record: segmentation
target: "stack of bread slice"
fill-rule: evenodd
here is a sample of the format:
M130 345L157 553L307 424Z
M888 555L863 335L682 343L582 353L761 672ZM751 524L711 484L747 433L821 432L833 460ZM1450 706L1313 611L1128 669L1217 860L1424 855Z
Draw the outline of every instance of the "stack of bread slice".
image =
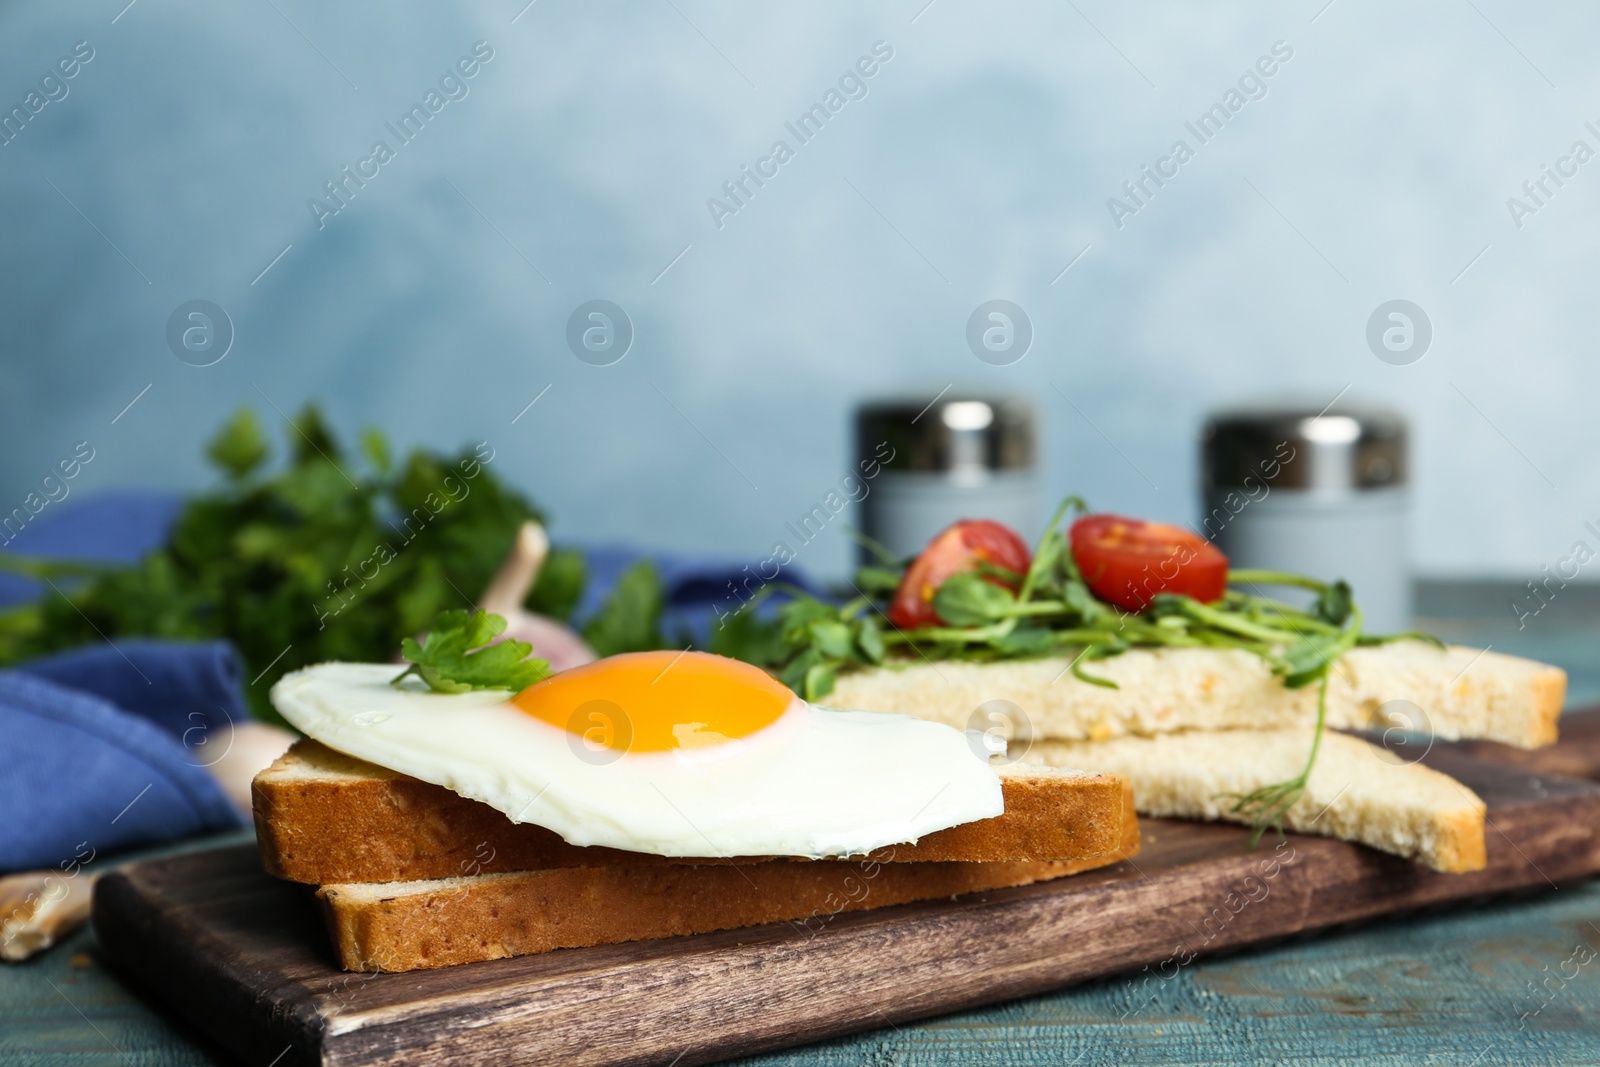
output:
M667 858L600 847L573 847L547 829L513 821L494 808L304 739L253 781L253 808L262 862L270 875L315 887L341 966L356 971L406 971L524 954L773 923L788 923L795 937L813 937L840 913L1023 885L1109 865L1138 852L1140 835L1126 778L1020 764L1000 769L1005 810L1001 816L956 826L861 857L827 860L750 857Z
M1135 649L1091 665L1094 674L1117 684L1113 689L1074 678L1072 656L997 663L921 662L842 675L827 702L833 706L907 714L965 727L982 708L1008 730L1011 758L1120 774L1132 783L1138 812L1153 816L1250 821L1233 798L1298 776L1312 747L1318 687L1287 689L1259 656L1240 650L1188 648ZM1542 663L1483 650L1403 641L1351 650L1334 665L1327 692L1327 733L1304 793L1283 815L1285 828L1357 841L1449 872L1481 869L1485 862L1485 805L1469 788L1419 761L1434 742L1473 738L1533 749L1554 742L1566 686L1565 672ZM1393 732L1389 748L1336 731Z

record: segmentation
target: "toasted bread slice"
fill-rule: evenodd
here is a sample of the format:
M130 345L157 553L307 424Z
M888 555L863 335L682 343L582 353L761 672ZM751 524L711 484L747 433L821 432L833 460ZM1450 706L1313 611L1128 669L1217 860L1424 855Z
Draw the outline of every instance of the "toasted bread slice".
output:
M305 738L254 780L252 805L264 868L278 878L311 884L406 881L547 868L662 864L685 861L599 847L571 847L548 829L514 822L497 810L444 789L353 758ZM1113 774L1093 774L1017 764L1001 769L1005 809L1002 815L929 834L914 845L895 846L894 862L964 861L1068 861L1110 855L1122 842L1125 782ZM753 862L760 857L705 858L696 863Z
M892 846L864 859L793 863L778 861L701 866L672 863L651 866L562 868L397 883L326 885L317 892L342 968L357 971L407 971L569 948L697 933L777 922L790 922L797 941L819 934L836 914L1027 884L1109 865L1139 852L1139 830L1130 810L1118 849L1102 857L1066 862L891 862Z
M1092 664L1086 669L1119 685L1116 690L1083 682L1070 673L1071 656L995 663L938 662L844 673L826 702L831 706L900 713L965 727L976 708L1001 698L1017 704L1029 718L1034 736L1064 740L1102 740L1128 735L1151 736L1172 731L1283 727L1314 722L1318 687L1286 689L1261 658L1241 649L1139 648ZM1390 728L1391 701L1406 701L1420 708L1423 721L1404 724L1442 739L1480 738L1531 749L1554 742L1566 687L1565 671L1531 660L1457 646L1442 650L1423 642L1405 641L1349 651L1335 666L1328 689L1328 724L1341 729Z
M1285 828L1363 843L1375 849L1415 859L1436 870L1458 873L1485 867L1485 804L1475 793L1451 777L1349 735L1326 733L1306 790L1284 817ZM1296 777L1304 766L1312 740L1310 729L1297 728L1174 733L1152 738L1122 738L1101 742L1036 742L1026 753L1025 759L1095 768L1125 775L1132 784L1137 810L1145 815L1248 822L1230 810L1236 802L1225 794L1239 795Z

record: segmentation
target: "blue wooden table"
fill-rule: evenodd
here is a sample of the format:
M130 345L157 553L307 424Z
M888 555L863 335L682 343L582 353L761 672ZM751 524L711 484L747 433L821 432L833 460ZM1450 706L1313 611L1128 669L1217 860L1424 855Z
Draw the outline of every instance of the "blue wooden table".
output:
M963 1062L994 1064L1402 1064L1499 1065L1600 1063L1600 881L1508 900L1419 914L1192 964L1152 989L1118 977L990 1008L862 1034L742 1061L762 1065L930 1065ZM86 930L30 963L0 967L0 1065L178 1065L228 1062L195 1034L124 987L102 965L92 932ZM1571 705L1600 703L1600 605L1574 596L1562 613L1519 631L1493 589L1424 591L1424 624L1441 636L1556 662L1572 672Z

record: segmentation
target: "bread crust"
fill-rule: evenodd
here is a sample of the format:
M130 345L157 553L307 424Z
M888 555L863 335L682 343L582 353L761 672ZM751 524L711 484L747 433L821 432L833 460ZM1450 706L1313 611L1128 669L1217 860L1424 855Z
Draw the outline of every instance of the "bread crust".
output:
M1065 862L906 862L893 860L894 846L866 858L795 863L777 861L701 866L670 863L651 866L562 868L384 885L327 885L317 895L342 968L355 971L402 971L439 967L525 954L789 921L801 940L822 932L836 914L1033 883L1110 865L1139 852L1140 838L1128 787L1118 788L1128 813L1117 850L1101 857Z
M1325 736L1306 790L1283 815L1286 829L1340 838L1413 859L1441 872L1458 873L1482 869L1486 864L1486 804L1465 785L1418 762L1405 760L1359 738L1329 731ZM1116 771L1129 777L1139 812L1150 816L1247 822L1248 818L1234 810L1234 797L1296 776L1311 747L1312 731L1301 728L1163 734L1153 738L1126 737L1104 742L1045 742L1034 745L1029 758Z
M1094 664L1093 673L1117 683L1116 690L1090 684L1071 676L1072 656L988 663L942 662L936 666L919 663L841 673L829 702L835 706L905 714L964 728L975 709L992 700L1010 700L1025 712L1034 737L1062 741L1098 740L1196 730L1259 729L1311 724L1316 715L1317 686L1287 689L1259 655L1238 649L1136 648ZM1398 708L1411 718L1419 708L1424 721L1404 724L1443 740L1482 738L1531 749L1555 742L1567 679L1562 669L1519 657L1459 646L1442 649L1417 640L1353 649L1335 664L1328 689L1328 725L1342 729L1386 729L1396 724L1387 718Z
M308 884L408 881L548 868L665 865L675 861L662 857L599 847L572 847L544 827L514 823L500 811L442 788L341 754L305 738L253 782L253 812L263 865L275 877ZM1119 847L1123 832L1123 779L1113 774L1037 775L1024 772L1002 775L1005 809L1003 815L926 835L915 845L897 845L893 862L1074 860L1105 856ZM697 860L702 865L758 862L762 857Z

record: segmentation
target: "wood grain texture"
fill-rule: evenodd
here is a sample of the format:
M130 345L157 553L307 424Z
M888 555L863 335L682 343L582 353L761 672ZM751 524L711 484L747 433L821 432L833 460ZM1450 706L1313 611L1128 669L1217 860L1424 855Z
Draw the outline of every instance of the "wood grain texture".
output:
M1519 767L1534 773L1600 780L1600 708L1565 715L1561 721L1562 736L1557 744L1537 749L1522 749L1489 741L1466 741L1453 743L1446 747L1492 762Z
M106 877L97 891L95 919L105 953L121 971L251 1062L358 1064L439 1063L695 1064L1023 996L1101 976L1150 968L1159 976L1200 956L1430 905L1574 880L1600 870L1600 787L1498 767L1442 750L1428 761L1471 787L1490 804L1488 868L1468 875L1442 875L1344 842L1291 835L1282 847L1248 851L1246 831L1236 827L1147 820L1143 854L1135 861L1057 882L837 917L814 937L780 926L563 952L404 975L349 975L337 970L306 890L267 879L248 847L147 863Z

